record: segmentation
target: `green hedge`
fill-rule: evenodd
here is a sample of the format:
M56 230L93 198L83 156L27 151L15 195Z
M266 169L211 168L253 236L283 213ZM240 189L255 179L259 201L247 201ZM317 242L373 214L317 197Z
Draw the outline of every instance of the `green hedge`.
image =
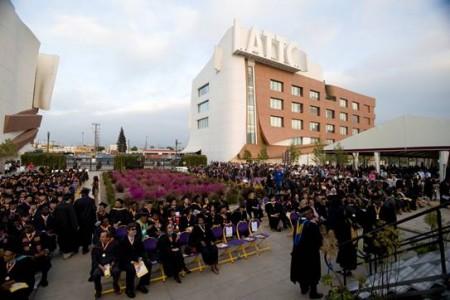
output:
M113 184L111 178L112 178L111 173L112 172L103 172L103 174L102 175L105 188L106 195L106 199L109 204L112 207L114 205L115 199L115 193Z
M143 155L137 154L119 154L114 157L114 169L117 170L132 169L136 169L143 168L145 160Z
M182 165L188 167L206 165L207 163L207 157L204 155L196 155L191 154L187 155L184 155L181 160Z
M26 152L21 157L22 164L27 165L31 163L35 166L46 166L52 169L66 169L66 158L64 154L56 153L52 153Z

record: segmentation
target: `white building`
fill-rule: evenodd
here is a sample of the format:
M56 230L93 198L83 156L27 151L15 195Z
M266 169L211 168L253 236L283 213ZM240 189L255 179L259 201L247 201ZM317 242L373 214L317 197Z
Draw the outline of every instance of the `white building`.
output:
M38 113L40 109L46 110L50 109L51 99L55 82L58 64L59 60L57 56L39 53L40 43L33 33L21 20L16 13L15 9L10 0L0 0L0 144L9 138L22 151L33 141L37 134L42 118Z

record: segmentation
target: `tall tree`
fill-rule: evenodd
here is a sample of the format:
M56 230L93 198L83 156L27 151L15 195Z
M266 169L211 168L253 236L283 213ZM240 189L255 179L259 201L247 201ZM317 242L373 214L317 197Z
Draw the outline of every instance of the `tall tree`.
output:
M299 149L293 144L291 144L288 149L288 150L290 157L290 163L295 164L297 161L301 153Z
M257 157L259 161L260 160L267 160L269 157L267 151L267 146L265 145L263 145L259 152Z
M325 165L327 161L327 156L324 150L324 145L319 141L317 141L314 146L313 151L313 162L318 165Z
M349 161L348 156L344 151L341 146L339 142L336 147L333 149L335 150L336 164L339 166L343 166L347 165Z
M119 153L125 153L127 150L126 138L124 134L123 128L121 127L117 143L117 148Z

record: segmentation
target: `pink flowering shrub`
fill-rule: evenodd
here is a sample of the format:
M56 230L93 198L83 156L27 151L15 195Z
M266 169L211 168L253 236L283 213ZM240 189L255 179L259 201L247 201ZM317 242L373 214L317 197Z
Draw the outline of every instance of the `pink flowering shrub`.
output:
M195 195L200 194L212 195L213 194L223 193L225 188L224 184L216 182L210 179L196 177L192 175L164 170L140 169L135 170L117 171L112 171L112 179L116 182L116 186L121 186L127 194L133 201L146 199L155 200L169 196L180 197L187 194Z

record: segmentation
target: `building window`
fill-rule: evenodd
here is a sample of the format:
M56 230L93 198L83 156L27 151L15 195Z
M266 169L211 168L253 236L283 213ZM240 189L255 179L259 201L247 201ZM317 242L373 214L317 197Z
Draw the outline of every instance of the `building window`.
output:
M292 129L300 130L303 129L303 125L302 122L303 124L302 120L293 119L291 123L292 123Z
M359 109L359 103L355 102L352 102L352 109L356 111L360 110Z
M353 128L352 131L352 135L356 135L360 133L360 130L357 128Z
M340 134L343 135L347 135L348 133L348 128L343 126L341 126L340 129Z
M208 112L207 111L209 110L209 100L205 100L207 101L204 101L198 104L198 113Z
M329 119L333 119L335 118L335 114L334 110L326 109L326 118Z
M302 145L303 143L303 138L301 137L293 137L291 140L291 144L296 145Z
M199 88L198 89L198 95L199 97L208 93L209 91L209 83L208 83L204 85Z
M309 94L309 98L313 100L319 100L320 98L320 93L318 91L310 90Z
M293 102L292 101L291 108L292 112L298 113L302 113L303 111L303 105L301 103Z
M247 144L257 144L256 117L256 104L254 88L254 67L249 65L247 68L247 134L246 138L247 140Z
M274 98L270 98L270 108L280 110L284 109L283 108L283 100Z
M283 127L283 119L282 117L272 116L270 118L270 123L272 127Z
M370 125L370 118L366 117L364 118L367 125Z
M310 112L311 114L316 116L320 116L320 108L316 106L310 106Z
M370 113L370 106L368 105L364 105L366 109L367 112Z
M283 83L279 81L274 80L270 80L270 88L272 91L283 92Z
M347 121L348 120L348 116L347 113L345 113L341 112L340 115L340 120L343 121Z
M335 126L331 124L327 124L326 129L328 133L334 133L335 131Z
M320 124L316 122L310 122L309 127L310 127L310 131L314 131L319 132L320 130Z
M197 123L198 129L208 128L208 117L207 117L205 118L204 118L197 120Z
M360 117L357 115L352 115L352 122L356 124L358 124L360 121Z
M291 94L294 96L303 96L303 88L298 86L291 86Z
M316 137L311 137L310 140L310 144L318 144L320 143L320 139Z
M332 144L336 141L333 139L327 139L326 142L328 144Z
M341 107L347 108L348 106L348 100L344 98L340 98L339 101L340 108Z

